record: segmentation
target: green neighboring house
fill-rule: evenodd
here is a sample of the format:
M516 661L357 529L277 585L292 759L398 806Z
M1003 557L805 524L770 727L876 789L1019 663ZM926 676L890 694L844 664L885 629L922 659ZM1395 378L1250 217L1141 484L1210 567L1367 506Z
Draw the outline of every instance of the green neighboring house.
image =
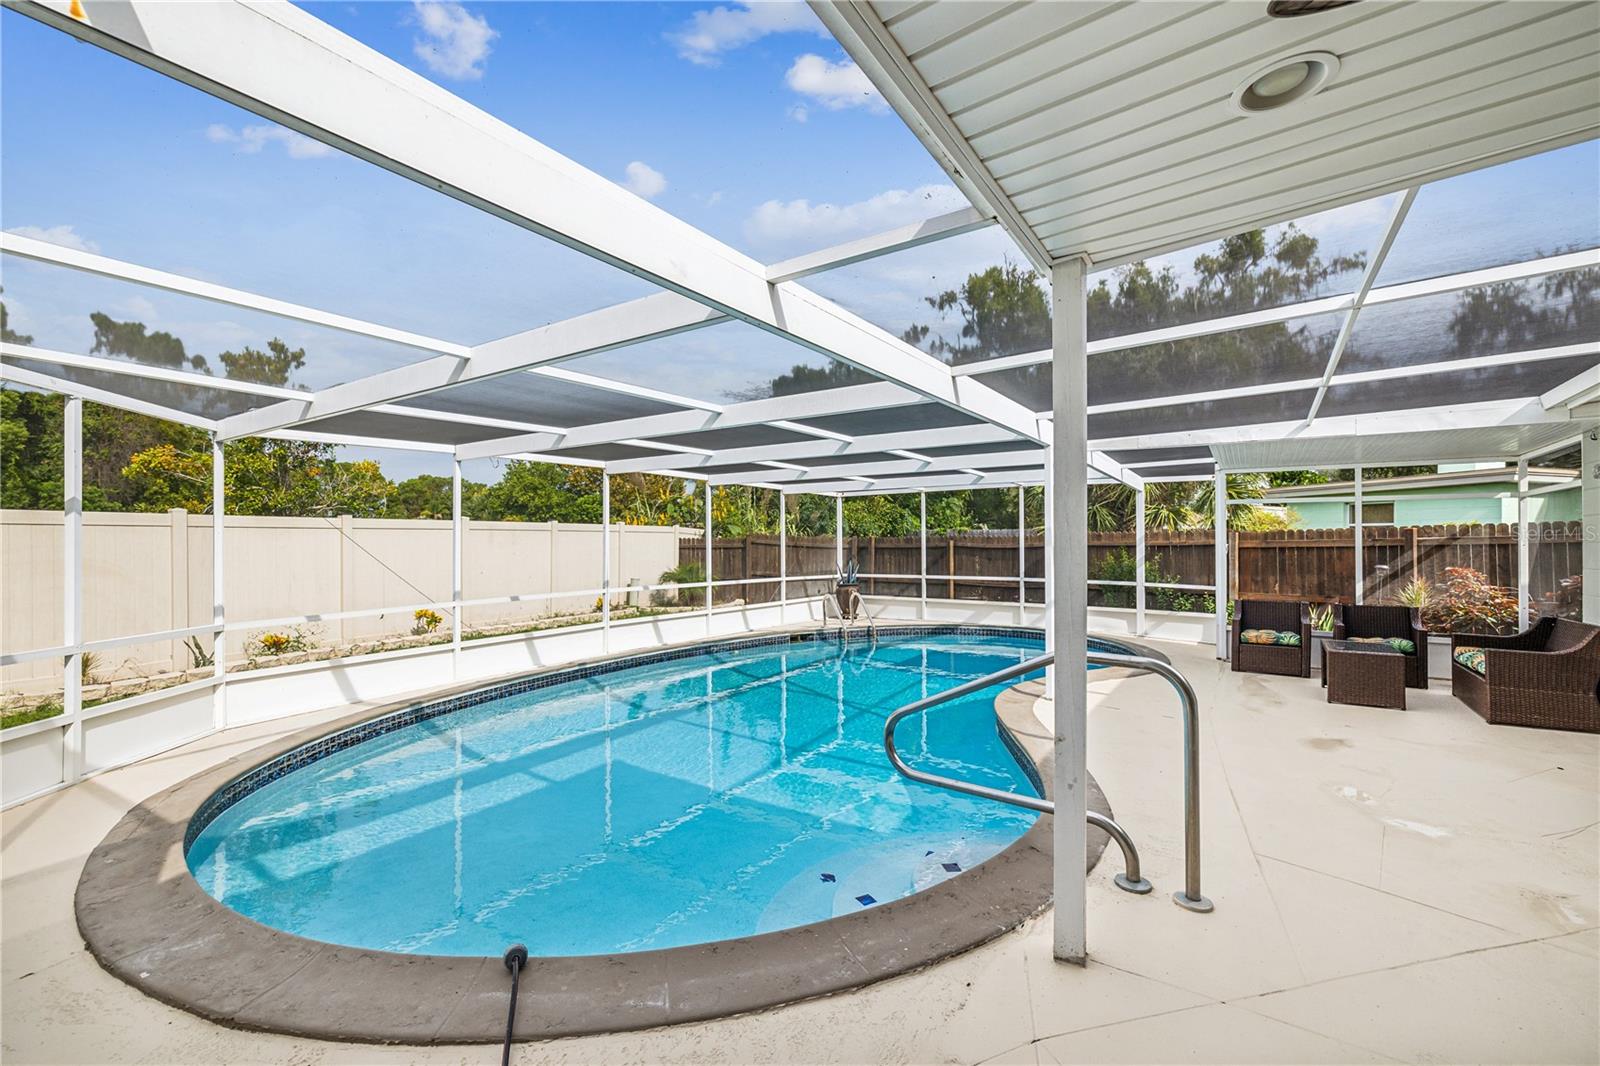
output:
M1363 485L1363 521L1367 524L1417 525L1517 523L1516 497L1476 499L1437 498L1472 493L1516 493L1515 468L1497 464L1465 467L1442 465L1435 474L1365 481ZM1295 528L1343 528L1354 524L1353 482L1330 482L1325 484L1276 488L1266 491L1264 505L1274 510L1274 499L1295 499L1280 506L1296 515ZM1530 522L1581 521L1581 485L1577 469L1529 467L1529 488L1535 490L1562 486L1528 501ZM1372 499L1376 496L1387 498L1381 502Z

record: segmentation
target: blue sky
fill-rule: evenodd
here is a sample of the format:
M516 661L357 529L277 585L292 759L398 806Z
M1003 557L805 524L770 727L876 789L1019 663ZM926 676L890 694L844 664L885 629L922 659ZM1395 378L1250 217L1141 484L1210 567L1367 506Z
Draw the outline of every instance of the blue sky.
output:
M5 161L0 227L134 261L465 343L483 341L648 293L647 284L7 11L0 15L0 133ZM954 209L964 202L916 139L885 106L803 4L415 2L305 3L312 13L581 163L759 259L771 261ZM1388 282L1513 260L1564 246L1600 244L1600 151L1594 142L1425 189L1384 273ZM15 327L47 346L87 352L91 309L170 330L203 355L279 336L314 356L299 383L317 388L422 357L418 352L7 258L3 280ZM738 396L793 364L819 358L747 327L719 327L575 367L713 400ZM808 282L892 332L930 319L924 298L1003 258L1022 257L997 229L918 249ZM1303 221L1332 253L1370 249L1393 201L1381 198ZM1162 257L1184 273L1192 250Z

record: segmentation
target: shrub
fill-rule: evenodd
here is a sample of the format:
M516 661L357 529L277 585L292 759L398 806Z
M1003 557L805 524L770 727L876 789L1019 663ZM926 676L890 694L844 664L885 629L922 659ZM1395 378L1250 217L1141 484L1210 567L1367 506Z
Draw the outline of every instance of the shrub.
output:
M675 567L663 572L658 579L658 584L690 585L705 582L704 566L696 561L681 562ZM684 594L699 590L673 589L661 589L651 592L651 603L657 606L670 606L677 605Z
M1148 588L1148 593L1153 609L1178 612L1215 611L1214 595L1179 589ZM1137 560L1128 548L1117 548L1103 558L1090 574L1094 580L1132 582L1136 580ZM1107 586L1099 589L1104 607L1131 608L1135 606L1136 590L1130 586ZM1181 579L1178 575L1162 572L1160 556L1156 555L1146 560L1146 585L1179 583Z
M1452 567L1445 570L1443 591L1434 591L1423 610L1424 620L1429 629L1447 632L1476 632L1503 633L1515 631L1518 619L1518 605L1516 595L1512 590L1491 584L1483 573L1467 567Z
M197 636L190 636L185 642L191 661L191 669L197 669L214 665L214 653L207 653Z
M255 640L254 644L259 653L270 656L275 656L311 650L312 643L304 631L298 627L286 633L267 632L259 635Z

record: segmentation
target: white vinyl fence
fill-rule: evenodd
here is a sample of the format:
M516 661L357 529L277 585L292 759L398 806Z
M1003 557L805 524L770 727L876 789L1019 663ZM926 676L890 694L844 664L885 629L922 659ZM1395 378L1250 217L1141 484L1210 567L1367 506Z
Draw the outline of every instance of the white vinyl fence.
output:
M397 608L390 613L309 623L317 643L330 646L406 635L413 626L413 606L452 600L450 521L337 518L229 517L225 525L226 603L229 624L261 621L260 631L292 629L273 619ZM213 618L211 516L175 510L161 514L88 512L83 515L83 640L92 641L205 626ZM467 600L589 591L581 595L464 607L462 623L468 630L593 609L602 571L601 526L551 523L466 521L463 536L463 598ZM61 512L0 510L0 645L8 654L52 647L63 643L63 517ZM612 606L644 605L650 596L627 585L651 586L678 563L678 539L702 535L702 530L654 526L613 526L611 542ZM103 652L96 670L105 676L138 676L187 670L194 664L183 640L169 640ZM52 657L2 667L6 693L60 691L61 663ZM248 656L250 629L243 639L229 638L228 660L236 663ZM200 637L202 651L210 648L210 636Z

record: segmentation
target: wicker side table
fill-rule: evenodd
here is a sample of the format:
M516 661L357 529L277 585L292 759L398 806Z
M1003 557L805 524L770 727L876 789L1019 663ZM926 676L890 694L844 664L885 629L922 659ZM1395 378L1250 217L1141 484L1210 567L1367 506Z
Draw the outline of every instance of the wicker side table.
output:
M1327 702L1405 710L1405 656L1388 645L1329 640L1322 643L1322 685L1328 690Z

